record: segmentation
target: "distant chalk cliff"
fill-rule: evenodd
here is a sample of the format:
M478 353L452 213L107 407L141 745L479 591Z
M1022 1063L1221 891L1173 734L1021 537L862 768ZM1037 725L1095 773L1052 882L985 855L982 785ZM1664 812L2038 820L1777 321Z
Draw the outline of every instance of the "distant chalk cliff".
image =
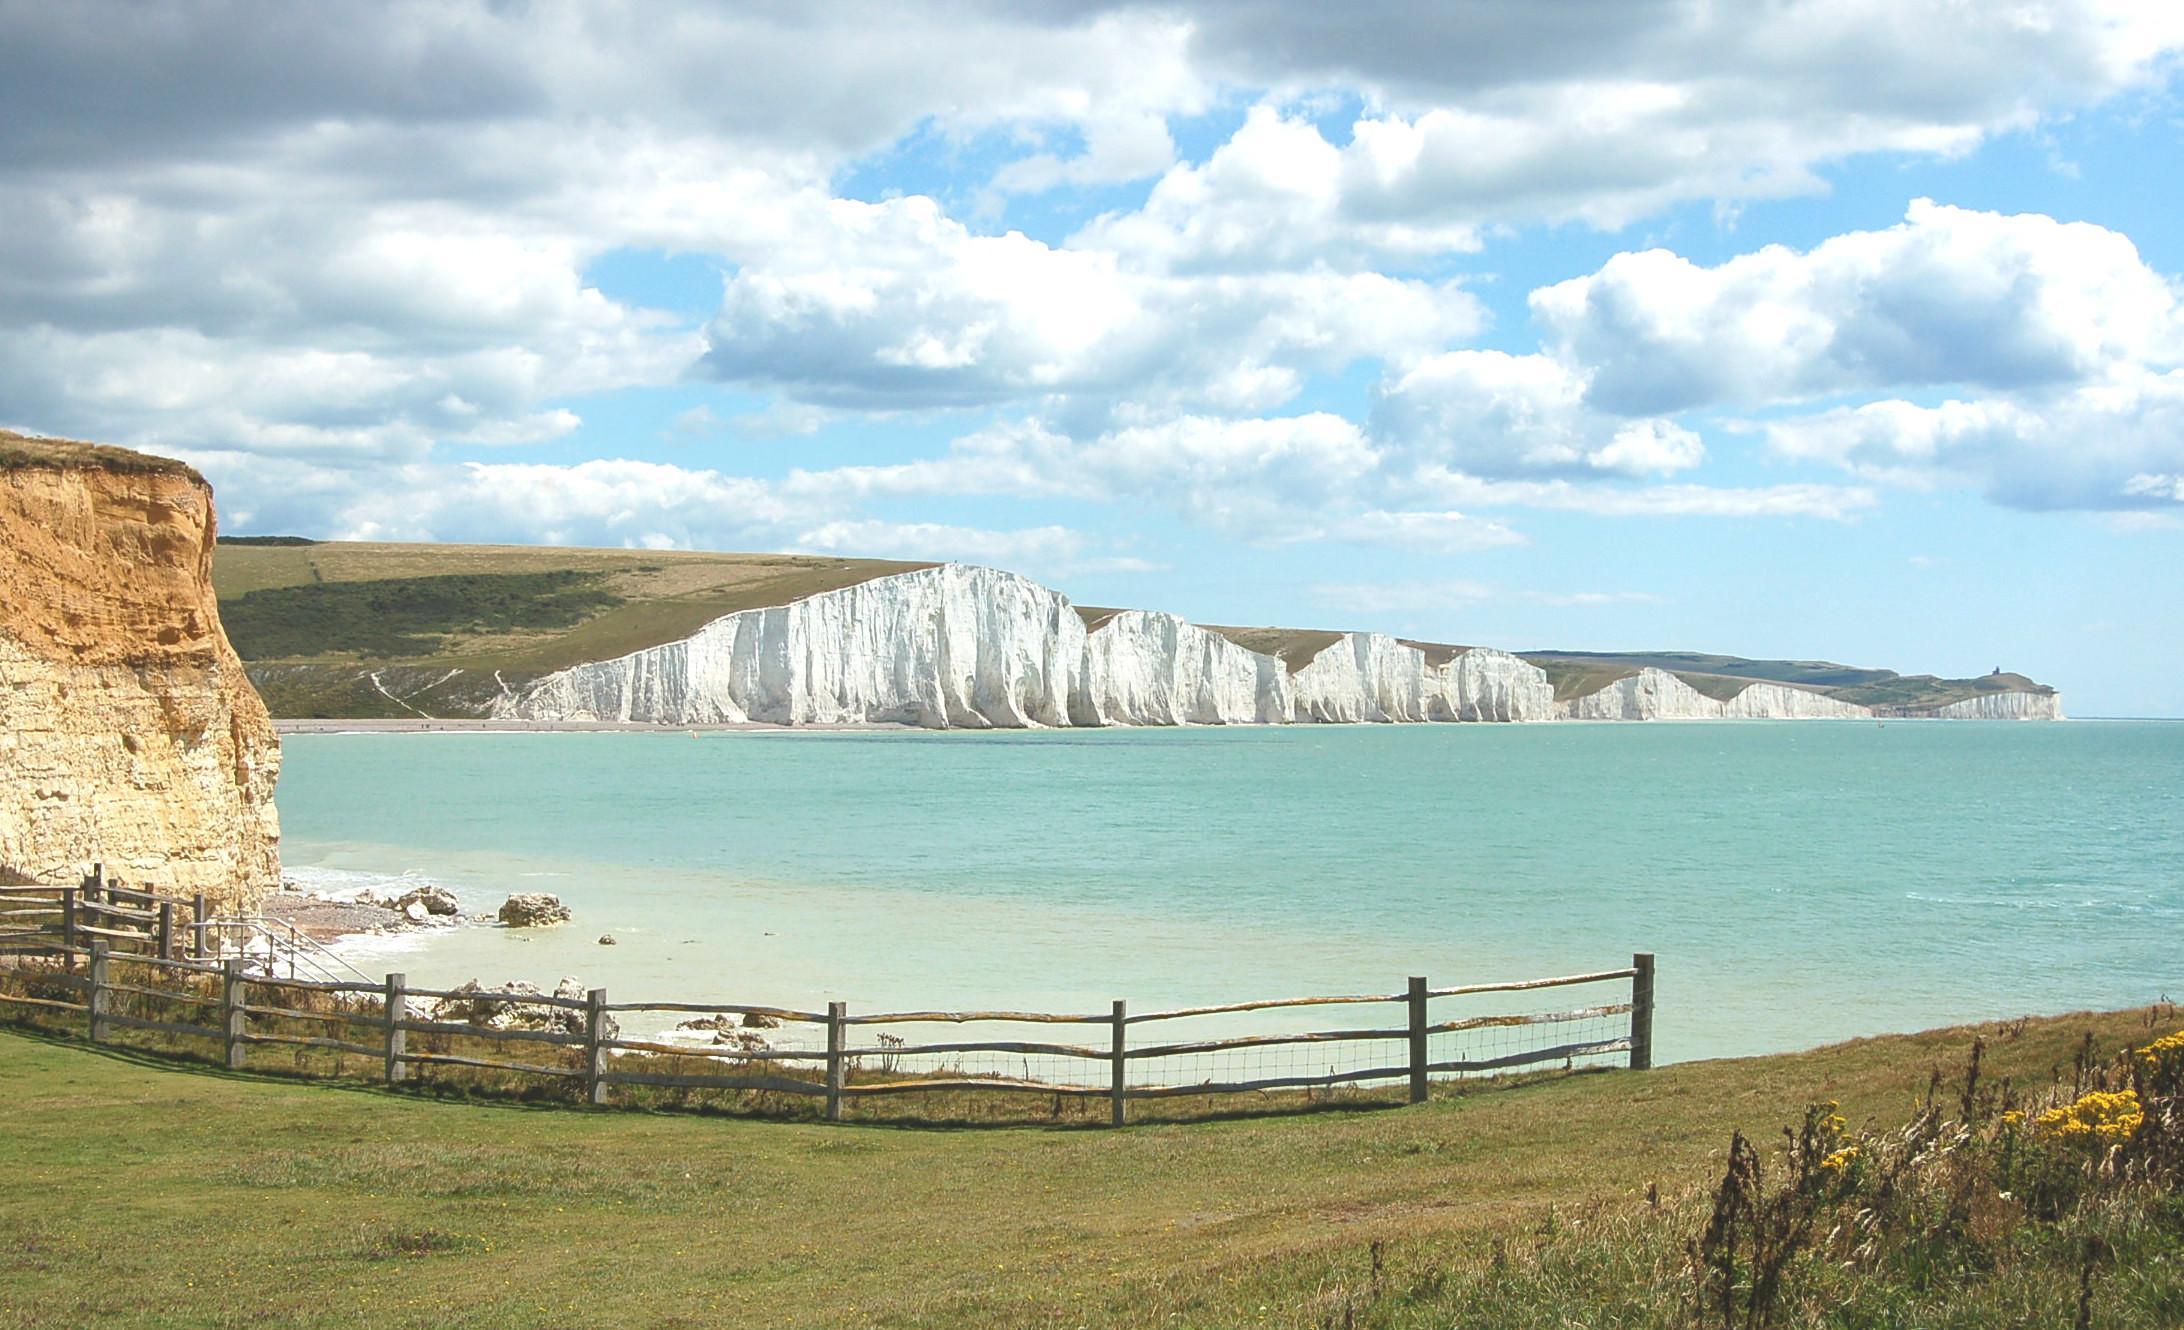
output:
M1546 669L1513 654L1485 648L1432 647L1370 633L1327 634L1316 650L1283 657L1242 646L1235 630L1214 630L1156 611L1118 611L1089 617L1059 593L1008 571L949 564L881 577L783 604L724 615L679 640L560 670L504 691L489 709L504 719L690 724L760 722L794 725L894 723L931 728L1004 728L1130 725L1689 719L1841 719L1874 717L1876 710L1815 688L1762 680L1711 680L1716 697L1659 668L1638 668L1560 701ZM2052 692L2000 691L1925 713L1948 718L2056 718L2061 704Z

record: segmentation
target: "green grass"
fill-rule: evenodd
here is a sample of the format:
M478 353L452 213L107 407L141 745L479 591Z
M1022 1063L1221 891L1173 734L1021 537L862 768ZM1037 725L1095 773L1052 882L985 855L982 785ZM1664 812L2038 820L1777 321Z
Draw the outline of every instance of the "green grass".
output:
M604 573L557 569L532 573L464 574L266 587L242 595L222 606L222 622L238 654L255 661L329 655L401 659L433 654L454 640L520 632L569 629L624 600L603 586Z
M0 1032L0 1325L333 1325L1224 1326L1666 1325L1679 1321L1683 1244L1732 1127L1763 1136L1817 1098L1839 1100L1851 1122L1900 1123L1937 1071L1961 1066L1971 1030L1859 1041L1806 1054L1574 1076L1439 1096L1423 1107L1098 1130L842 1126L466 1103L173 1066L71 1043ZM1847 1292L1836 1325L2063 1325L2076 1291L2075 1230L2029 1232L1996 1268ZM2133 1264L2099 1286L2099 1326L2158 1326L2184 1295L2184 1239L2156 1207L2088 1217ZM2154 1014L2129 1011L1989 1027L1988 1074L2043 1084L2086 1031L2105 1049L2144 1040Z
M1545 671L1557 703L1589 695L1638 672L1636 668L1541 656L1524 658Z
M480 714L502 688L585 661L609 659L688 636L721 615L790 601L927 564L808 556L547 547L330 542L296 543L285 537L277 543L222 542L213 575L225 626L274 715L288 717L468 716ZM532 611L520 603L526 589L548 602Z

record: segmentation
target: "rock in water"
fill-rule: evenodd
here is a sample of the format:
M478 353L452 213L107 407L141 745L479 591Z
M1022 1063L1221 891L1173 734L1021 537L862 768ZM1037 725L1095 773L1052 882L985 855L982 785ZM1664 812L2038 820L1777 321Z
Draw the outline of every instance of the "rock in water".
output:
M400 907L401 911L408 920L414 923L425 923L432 915L423 901L415 899L410 899Z
M617 945L615 937L610 934L600 936L598 940L598 945L605 946L612 946Z
M511 927L546 927L568 922L573 914L556 896L545 893L519 893L510 896L498 910L497 917L501 923Z
M270 720L221 627L211 582L215 526L211 487L183 463L132 452L0 431L0 729L0 864L41 882L73 882L95 861L126 880L182 897L201 890L220 909L254 906L279 885L278 826L272 798L281 753Z
M442 916L454 916L460 913L459 904L453 895L444 888L434 885L426 885L414 889L400 896L394 903L394 907L406 911L413 904L419 904L429 915Z

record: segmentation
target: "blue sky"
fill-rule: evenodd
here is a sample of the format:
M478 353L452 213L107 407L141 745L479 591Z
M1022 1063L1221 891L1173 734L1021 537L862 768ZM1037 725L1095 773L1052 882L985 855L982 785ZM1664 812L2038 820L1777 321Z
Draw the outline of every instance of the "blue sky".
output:
M0 6L1 424L178 453L214 479L228 530L362 538L637 544L960 559L1017 568L1086 602L1166 608L1202 621L1313 624L1508 647L1687 648L1965 674L2003 665L2060 685L2077 715L2184 715L2184 235L2177 230L2184 7L2105 0L1972 7L1927 0L1383 5L837 6L820 11L677 4L172 5L154 21L111 5Z

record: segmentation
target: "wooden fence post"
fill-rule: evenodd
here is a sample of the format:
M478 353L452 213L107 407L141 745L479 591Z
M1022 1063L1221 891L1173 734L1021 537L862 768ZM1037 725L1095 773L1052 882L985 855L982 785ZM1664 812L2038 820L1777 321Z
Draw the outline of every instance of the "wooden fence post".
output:
M1425 1103L1428 1097L1428 980L1414 975L1408 982L1409 1047L1409 1101L1414 1104Z
M1125 1000L1116 999L1112 1006L1111 1099L1111 1126L1123 1127L1126 1117L1126 1061L1127 1005Z
M64 889L61 900L63 913L62 936L64 951L64 971L73 972L76 962L75 950L78 942L77 921L78 915L77 904L81 887Z
M587 1103L596 1106L605 1105L607 1087L603 1079L606 1067L607 1050L604 1046L605 1037L607 994L605 989L593 989L588 991L585 1015L585 1086Z
M110 996L108 988L108 943L102 939L94 939L91 944L88 972L87 1011L89 1022L89 1038L94 1042L104 1042L109 1032L107 1019Z
M406 1033L402 1026L407 1019L406 974L390 973L385 978L384 998L385 1034L385 1064L384 1079L388 1085L401 1084L407 1077L407 1068L403 1059L406 1051Z
M1650 953L1635 953L1633 959L1632 1003L1629 1066L1636 1070L1650 1070L1652 1066L1652 1032L1654 1009L1654 955Z
M202 960L207 953L206 936L207 902L203 892L194 893L192 904L192 941L191 960Z
M834 1123L841 1120L842 1096L846 1070L844 1052L846 1029L846 1003L838 1001L829 1003L827 1029L825 1119Z
M158 955L161 960L174 960L174 928L175 914L173 902L162 900L158 907L158 930L157 943Z
M239 957L225 962L223 966L221 1007L225 1066L231 1070L241 1070L245 1063L244 963Z

